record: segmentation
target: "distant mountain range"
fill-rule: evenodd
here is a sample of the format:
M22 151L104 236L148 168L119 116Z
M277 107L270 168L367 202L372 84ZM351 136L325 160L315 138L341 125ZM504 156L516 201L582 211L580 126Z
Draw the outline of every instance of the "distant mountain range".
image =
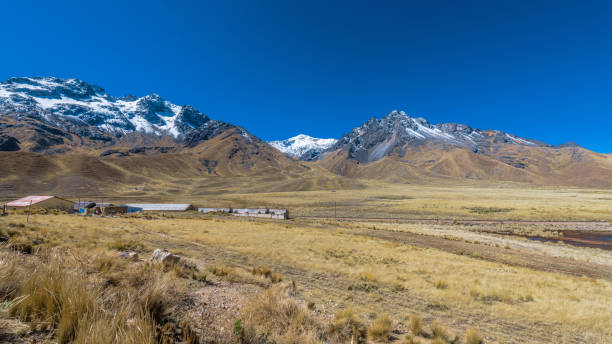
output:
M19 166L45 166L64 170L76 156L99 169L92 173L89 167L67 172L73 182L84 185L96 177L104 179L111 176L128 186L136 180L147 180L159 178L199 178L219 176L250 176L255 175L327 180L331 177L380 179L395 182L433 182L437 180L507 181L542 184L612 187L612 156L591 152L572 143L556 146L495 130L481 130L457 123L430 124L424 118L412 117L401 111L394 111L381 118L372 118L339 139L321 139L301 135L282 141L264 142L241 127L213 119L189 105L176 105L156 95L113 97L102 88L79 80L48 77L17 77L0 84L0 151L5 183L0 176L0 191L15 188ZM46 183L60 183L59 172L47 178ZM61 167L58 161L66 161Z
M534 140L530 140L499 131L474 129L467 125L454 123L447 123L432 125L421 117L416 118L408 116L405 112L395 110L382 118L372 118L359 127L353 129L339 140L329 139L317 139L303 134L287 140L269 142L273 146L291 157L303 160L314 160L323 156L327 152L342 149L349 151L349 157L363 163L372 162L392 153L402 154L406 146L420 146L428 144L435 144L459 147L471 150L475 153L490 149L493 144L507 144L534 147L551 147L553 146ZM306 151L310 154L302 154ZM570 145L566 143L563 147Z

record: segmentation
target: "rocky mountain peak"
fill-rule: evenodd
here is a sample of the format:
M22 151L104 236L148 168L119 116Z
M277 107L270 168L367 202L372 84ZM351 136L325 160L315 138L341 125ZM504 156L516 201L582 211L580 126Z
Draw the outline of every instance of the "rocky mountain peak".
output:
M360 126L355 128L341 138L330 150L344 149L348 151L349 158L364 162L374 161L392 153L403 155L407 146L437 145L443 147L461 147L477 152L485 148L489 148L492 144L499 143L530 146L548 146L540 142L525 139L499 131L491 131L486 133L478 129L474 129L468 125L453 123L432 124L422 117L411 117L403 111L394 110L382 118L372 118Z
M46 128L52 128L80 137L110 144L119 138L131 133L138 133L160 137L168 135L178 142L184 142L189 136L189 146L197 145L198 139L208 139L234 126L216 121L207 126L211 119L201 112L189 105L180 106L164 99L155 93L140 97L129 95L122 97L111 96L101 87L76 79L64 79L52 77L14 77L0 84L0 122L7 122L9 116L39 123ZM34 130L34 138L43 143L35 145L37 151L43 151L54 145L62 144L67 139L56 137L57 133L49 133L39 128ZM3 140L3 145L10 148L15 146L15 142Z
M335 139L327 139L315 138L304 134L300 134L296 136L285 140L267 142L272 146L287 155L293 158L307 161L314 160L320 157L321 153L327 150L334 145L338 141Z

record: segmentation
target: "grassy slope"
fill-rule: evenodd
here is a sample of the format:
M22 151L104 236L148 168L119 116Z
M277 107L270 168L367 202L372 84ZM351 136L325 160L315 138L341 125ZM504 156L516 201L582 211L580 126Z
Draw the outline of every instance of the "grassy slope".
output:
M452 183L474 182L485 183L505 181L538 185L559 185L601 188L612 188L612 160L609 155L599 154L580 148L570 148L556 149L541 147L527 147L511 145L502 145L493 151L476 153L465 149L422 146L423 147L407 147L404 156L391 155L367 164L360 164L353 160L348 160L346 152L339 151L328 154L319 164L337 174L360 178L372 179L398 183L402 182L421 183L441 182Z

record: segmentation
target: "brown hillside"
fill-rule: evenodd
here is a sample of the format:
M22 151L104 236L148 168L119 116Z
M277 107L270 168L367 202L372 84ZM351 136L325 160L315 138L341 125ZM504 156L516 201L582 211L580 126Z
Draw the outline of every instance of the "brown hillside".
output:
M381 180L392 182L409 182L413 183L432 182L437 180L456 181L507 181L540 185L557 185L612 188L612 159L610 155L598 154L579 147L571 147L558 149L546 147L530 147L511 145L498 145L494 151L481 154L462 148L451 148L429 145L414 147L406 147L404 156L392 154L374 162L362 163L347 158L347 152L340 150L327 154L318 164L332 172L344 176Z

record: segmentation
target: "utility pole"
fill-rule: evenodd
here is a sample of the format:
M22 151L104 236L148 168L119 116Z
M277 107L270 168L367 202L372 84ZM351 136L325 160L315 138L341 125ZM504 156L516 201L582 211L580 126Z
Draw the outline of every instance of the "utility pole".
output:
M335 195L336 191L335 189L331 191L334 193L334 198L333 196L334 202L334 219L337 219L337 210L336 199Z
M29 218L31 211L32 200L30 200L29 206L28 208L28 212L26 220L26 223L29 223Z

